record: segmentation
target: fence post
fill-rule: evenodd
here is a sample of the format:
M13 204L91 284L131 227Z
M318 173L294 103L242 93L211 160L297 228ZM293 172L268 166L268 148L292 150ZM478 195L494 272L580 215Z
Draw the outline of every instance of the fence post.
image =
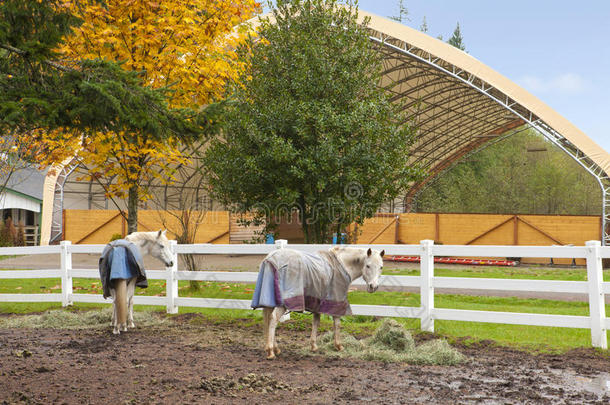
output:
M176 252L177 240L170 240L170 247L173 257L173 262L172 266L166 269L166 285L167 313L174 314L178 313L178 307L175 303L178 296L178 282L176 273L178 269L178 256Z
M603 273L602 262L600 254L600 249L601 245L600 241L586 241L586 254L587 274L589 297L589 305L591 321L591 330L592 346L604 349L608 349L607 340L607 333L605 325L605 301L602 287L603 277Z
M422 240L421 243L420 279L421 311L421 329L430 332L434 332L434 320L432 316L432 312L434 308L434 288L433 284L434 270L434 257L432 252L433 242L432 240Z
M70 241L60 241L60 258L61 276L62 298L62 305L63 307L74 304L70 299L70 296L73 292L73 286L71 273L72 267L72 253L68 250L71 243Z

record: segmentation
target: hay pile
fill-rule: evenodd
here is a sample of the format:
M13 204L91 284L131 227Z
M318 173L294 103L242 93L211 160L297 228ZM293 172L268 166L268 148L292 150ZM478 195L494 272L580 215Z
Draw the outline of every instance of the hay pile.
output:
M62 329L83 329L106 328L110 325L112 313L112 308L105 308L98 311L89 311L75 312L67 310L53 310L40 314L20 316L15 316L3 319L0 319L0 327L11 328L39 328ZM134 323L139 326L147 326L158 325L167 322L165 319L160 318L153 313L146 311L134 311Z
M411 334L399 323L391 319L385 319L372 337L360 341L348 334L342 334L341 338L344 350L338 353L334 346L332 332L327 332L320 337L320 352L328 356L349 357L387 362L405 362L410 364L439 365L455 365L465 361L465 356L451 346L443 339L432 340L417 346Z

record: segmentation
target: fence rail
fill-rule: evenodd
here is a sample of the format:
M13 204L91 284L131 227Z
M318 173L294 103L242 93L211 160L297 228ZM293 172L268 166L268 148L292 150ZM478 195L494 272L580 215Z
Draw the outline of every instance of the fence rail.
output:
M605 295L610 294L610 282L603 282L602 258L610 258L610 247L602 247L599 241L588 241L585 246L469 246L435 245L429 240L423 240L420 245L372 245L377 249L386 249L386 254L420 256L420 276L382 276L379 285L420 288L421 301L419 307L372 305L352 305L353 314L396 317L420 318L422 330L434 331L434 320L446 320L591 329L592 346L607 349L607 331L610 327L610 319L605 316ZM166 280L166 296L134 296L135 304L166 306L167 313L177 313L179 306L234 309L250 309L250 300L180 297L178 293L178 281L183 280L254 283L257 278L257 272L228 272L210 271L194 272L178 270L178 254L264 254L288 246L286 241L280 240L274 245L253 244L235 245L204 244L180 245L172 240L173 266L164 270L147 270L147 278ZM584 258L587 265L587 281L569 281L459 278L434 276L434 256L481 257L529 257ZM590 316L575 316L434 308L434 288L547 292L588 294ZM96 303L109 303L101 295L73 293L72 278L99 278L99 272L94 269L78 269L72 267L72 253L101 253L105 245L73 245L67 240L57 246L0 248L0 255L58 254L61 258L60 269L0 271L0 279L61 278L61 293L47 294L0 294L0 302L61 302L64 307L75 302ZM291 248L308 252L326 249L332 245L315 245L291 244ZM353 285L364 285L363 280L355 280Z

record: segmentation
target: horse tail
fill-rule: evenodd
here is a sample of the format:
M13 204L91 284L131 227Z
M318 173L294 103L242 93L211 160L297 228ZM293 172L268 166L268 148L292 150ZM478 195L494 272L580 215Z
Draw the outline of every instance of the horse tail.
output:
M119 330L126 325L127 319L127 279L116 279L114 287L116 292L115 299L116 310L117 318L117 323L119 327Z

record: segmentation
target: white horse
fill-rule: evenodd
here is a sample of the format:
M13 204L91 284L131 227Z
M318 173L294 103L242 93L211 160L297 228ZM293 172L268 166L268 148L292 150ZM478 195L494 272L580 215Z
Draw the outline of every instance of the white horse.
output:
M329 252L334 253L349 275L352 281L362 276L367 285L367 292L372 293L378 289L380 276L382 271L384 250L380 252L375 250L369 249L345 247L332 247ZM274 308L268 307L263 308L265 350L268 359L273 359L281 352L277 344L275 337L276 328L279 321L286 311L286 306L278 306ZM315 351L318 349L317 342L317 332L320 321L320 312L312 312L313 314L311 338L310 336L311 351ZM333 315L333 323L334 345L337 351L343 350L339 334L340 324L340 316ZM349 284L346 284L343 293L346 298ZM267 258L274 254L270 253Z
M116 279L110 288L110 292L113 299L113 312L112 319L113 333L119 335L121 331L126 332L128 327L133 329L135 326L133 319L133 299L137 276L129 279ZM139 248L141 256L149 255L161 261L165 266L169 267L173 266L173 260L170 248L170 243L166 236L166 230L156 232L135 232L130 234L125 237L126 240L133 243Z

